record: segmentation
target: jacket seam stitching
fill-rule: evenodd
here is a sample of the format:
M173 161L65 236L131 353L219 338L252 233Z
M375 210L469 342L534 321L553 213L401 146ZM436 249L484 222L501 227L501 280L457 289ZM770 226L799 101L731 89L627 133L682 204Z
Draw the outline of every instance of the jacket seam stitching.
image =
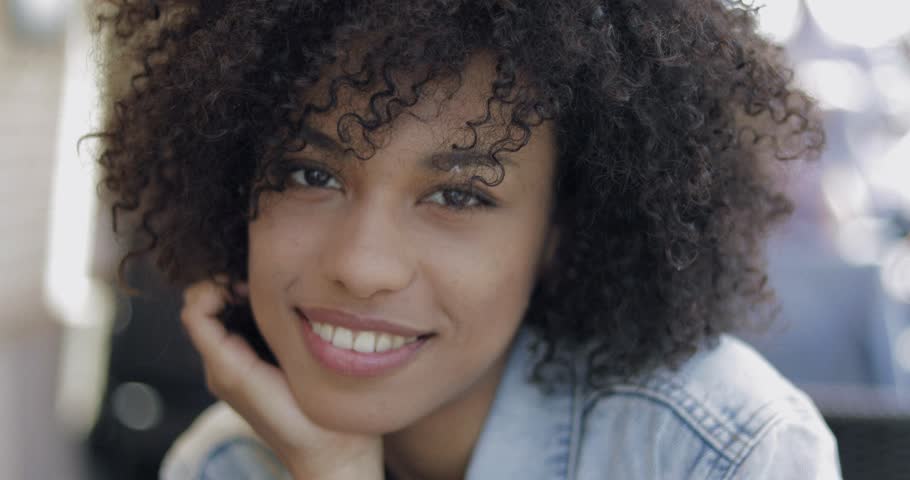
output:
M574 480L577 475L577 464L581 442L581 431L584 394L583 390L584 386L581 382L577 382L572 390L571 415L570 421L569 452L568 462L565 477L570 480Z
M719 455L728 461L733 462L741 452L741 449L748 446L741 433L731 428L719 419L717 414L702 406L705 417L710 416L719 428L723 428L731 438L725 443L715 435L710 433L700 418L684 407L672 396L659 391L632 385L615 385L604 391L598 391L592 399L592 404L601 398L611 394L631 396L644 399L667 408L685 425L699 437ZM731 454L729 451L732 447L737 450L737 454Z
M756 433L755 437L750 443L748 449L742 452L731 465L729 472L722 480L727 480L732 479L735 474L747 460L754 451L757 446L766 438L775 427L783 422L788 416L792 416L807 413L805 408L800 407L789 411L779 411L766 421ZM769 402L762 406L762 410L782 401L786 401L786 397Z
M754 451L761 441L766 438L770 431L776 426L781 423L784 415L778 414L768 420L756 434L754 439L745 450L738 455L732 462L727 474L721 480L729 480L733 478L736 473Z

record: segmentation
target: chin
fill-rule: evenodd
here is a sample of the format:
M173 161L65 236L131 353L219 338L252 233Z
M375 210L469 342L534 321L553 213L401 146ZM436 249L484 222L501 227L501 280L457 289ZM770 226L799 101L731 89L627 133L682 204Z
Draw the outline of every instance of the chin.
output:
M330 431L371 435L383 435L404 429L418 419L397 410L392 411L387 408L377 408L377 402L370 402L364 398L358 398L351 404L342 400L326 398L310 398L298 400L298 404L306 416L313 422L319 426Z

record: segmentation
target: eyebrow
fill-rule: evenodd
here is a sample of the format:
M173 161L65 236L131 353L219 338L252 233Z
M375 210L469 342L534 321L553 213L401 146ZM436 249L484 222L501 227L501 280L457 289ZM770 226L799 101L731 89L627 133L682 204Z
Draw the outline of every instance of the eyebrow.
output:
M449 172L456 168L493 167L497 166L496 162L491 158L489 153L480 149L474 147L465 149L454 149L450 151L437 152L422 159L420 165L427 169L436 171ZM308 144L336 154L341 158L345 158L344 154L347 149L333 138L318 130L306 128L300 132L300 138ZM500 154L496 159L504 166L516 164L511 158Z
M322 132L321 131L309 128L303 128L300 132L300 138L308 144L337 153L343 153L346 149L334 139Z

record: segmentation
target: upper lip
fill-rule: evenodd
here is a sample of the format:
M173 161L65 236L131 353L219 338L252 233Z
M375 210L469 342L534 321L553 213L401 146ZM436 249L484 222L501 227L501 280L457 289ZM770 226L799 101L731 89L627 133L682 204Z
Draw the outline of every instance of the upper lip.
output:
M406 337L416 337L428 335L433 332L421 331L403 326L375 317L365 317L327 308L307 307L296 307L295 309L299 315L311 321L338 326L359 331L372 331L391 334Z

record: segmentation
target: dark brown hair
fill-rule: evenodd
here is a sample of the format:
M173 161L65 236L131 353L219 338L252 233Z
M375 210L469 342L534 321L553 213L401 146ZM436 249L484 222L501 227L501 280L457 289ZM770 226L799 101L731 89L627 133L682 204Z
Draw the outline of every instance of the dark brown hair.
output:
M512 1L402 0L348 1L262 0L131 1L103 2L96 17L119 51L109 66L131 61L139 70L125 87L109 89L110 112L101 133L102 184L112 203L116 220L126 216L142 243L129 257L154 251L158 266L178 285L223 272L235 279L245 279L248 213L264 189L281 189L282 150L300 147L299 134L308 115L335 108L338 88L353 88L372 93L367 111L345 114L338 125L341 138L365 139L417 101L434 79L458 78L469 56L482 50L494 54L497 75L489 89L488 110L508 105L512 113L489 155L522 147L535 123L554 121L559 149L555 217L562 233L554 267L535 288L525 322L543 333L548 361L565 345L571 349L584 339L596 343L588 362L595 376L631 374L659 364L676 364L708 340L743 323L769 296L761 245L769 226L785 217L792 207L780 190L776 164L819 151L824 140L812 100L792 85L790 71L781 64L781 50L757 34L755 12L746 2L711 0ZM328 81L327 103L305 103L301 94L318 82L324 66L346 61L354 40L373 38L362 63ZM423 74L414 85L399 89L394 74L418 67ZM465 126L472 129L491 121L490 116ZM516 81L520 71L529 88Z

